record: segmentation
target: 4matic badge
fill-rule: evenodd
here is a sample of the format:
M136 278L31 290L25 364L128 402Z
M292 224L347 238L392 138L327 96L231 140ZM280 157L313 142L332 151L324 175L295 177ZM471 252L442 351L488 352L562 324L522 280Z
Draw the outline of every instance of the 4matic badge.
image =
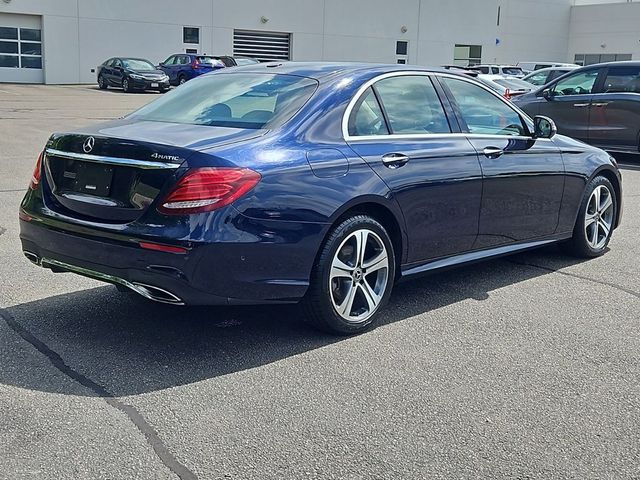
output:
M158 160L159 160L182 161L183 159L178 156L172 155L167 155L154 152L151 156L151 158Z

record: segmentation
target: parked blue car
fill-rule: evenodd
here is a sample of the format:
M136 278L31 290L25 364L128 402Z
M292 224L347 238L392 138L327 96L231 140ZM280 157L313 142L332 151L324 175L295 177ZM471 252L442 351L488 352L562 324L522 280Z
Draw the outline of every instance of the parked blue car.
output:
M248 304L304 302L306 320L323 329L343 334L357 333L372 325L398 279L559 242L568 253L583 257L602 256L621 217L621 176L615 161L604 151L556 134L553 122L544 116L531 119L500 96L468 76L447 71L397 65L270 63L234 69L224 69L196 79L123 118L92 127L52 135L39 157L19 215L23 253L33 262L56 272L73 272L115 284L153 300L177 305Z
M157 67L164 72L169 78L170 85L180 85L198 76L218 69L225 68L225 64L222 59L211 56L192 54L174 54L169 57Z

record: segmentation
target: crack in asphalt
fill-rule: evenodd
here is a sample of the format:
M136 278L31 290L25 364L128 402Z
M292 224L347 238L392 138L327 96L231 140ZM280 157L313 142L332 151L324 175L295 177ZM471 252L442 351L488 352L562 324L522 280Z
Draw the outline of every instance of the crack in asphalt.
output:
M5 232L6 234L6 229L2 227L0 227L0 236L2 236Z
M640 299L640 293L617 284L601 280L578 274L566 272L561 270L530 263L514 261L515 260L506 260L509 262L516 265L532 267L559 274L587 281L616 289Z
M12 189L0 190L0 193L10 193L23 192L26 190L23 188L21 189Z
M145 437L162 463L181 480L197 480L197 476L184 465L179 462L163 442L156 431L136 408L121 401L101 385L66 364L61 356L34 335L17 321L6 310L0 309L0 315L7 325L12 330L46 357L55 368L71 379L92 391L99 397L104 399L107 404L125 414L129 419Z

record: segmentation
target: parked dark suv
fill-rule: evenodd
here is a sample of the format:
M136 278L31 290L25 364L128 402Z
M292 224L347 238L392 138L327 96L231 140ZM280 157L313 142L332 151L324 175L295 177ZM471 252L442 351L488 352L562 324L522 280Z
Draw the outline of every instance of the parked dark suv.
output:
M247 65L259 63L257 60L251 58L211 55L185 54L174 54L167 58L164 62L160 63L158 67L169 76L171 85L179 85L198 76L221 68Z
M616 151L638 153L640 133L640 62L611 62L579 68L530 93L518 97L513 100L516 104L531 116L542 115L552 118L555 122L560 133L576 138L609 151Z

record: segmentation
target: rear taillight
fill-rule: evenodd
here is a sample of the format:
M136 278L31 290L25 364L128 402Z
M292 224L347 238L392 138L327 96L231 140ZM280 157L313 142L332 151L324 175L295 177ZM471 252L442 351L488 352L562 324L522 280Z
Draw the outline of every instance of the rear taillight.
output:
M31 190L35 190L39 186L41 179L43 152L41 152L38 157L30 182L29 187Z
M251 169L243 168L198 168L190 171L184 176L162 202L158 209L165 214L192 214L210 211L226 206L240 198L254 187L261 179L261 175Z
M200 61L197 59L195 59L192 63L191 65L192 69L196 69L200 68Z
M506 89L504 94L504 98L508 99L509 101L512 97L512 95L509 89Z

